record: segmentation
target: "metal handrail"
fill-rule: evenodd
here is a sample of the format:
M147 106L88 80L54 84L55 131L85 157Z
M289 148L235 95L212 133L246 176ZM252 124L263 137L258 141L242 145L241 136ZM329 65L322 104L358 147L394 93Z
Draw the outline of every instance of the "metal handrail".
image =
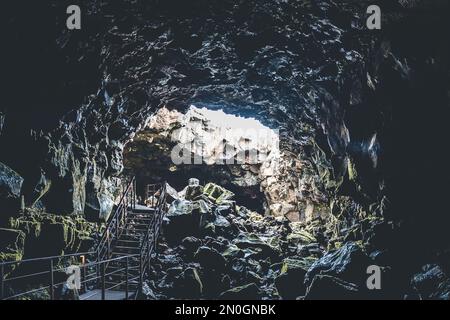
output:
M7 297L2 297L3 300L9 300L18 298L37 292L45 290L50 289L52 295L53 288L57 287L64 284L66 282L61 282L59 283L51 283L51 284L23 292ZM135 257L139 257L139 254L130 254L132 255L127 255L120 257L108 259L101 261L97 261L89 263L83 264L83 267L102 265L112 262ZM79 282L81 283L85 283L102 278L104 281L104 277L114 274L116 272L112 272L107 274L106 273L101 276L92 277ZM27 276L38 275L52 273L59 270L63 270L66 268L62 268L54 269L52 268L51 270L40 273L32 274ZM47 259L51 262L56 257L44 257L37 259L33 259L34 261L39 260L43 260ZM69 256L75 256L78 254L66 255ZM107 288L104 290L111 290L111 288ZM119 284L119 285L123 284L123 281ZM60 258L65 256L59 256ZM123 269L119 270L123 272Z
M59 256L49 256L36 258L32 258L16 261L0 262L0 266L5 266L13 264L21 264L29 262L46 261L67 258L69 257L84 256L96 253L95 251L89 251L91 252L78 253L61 255Z
M142 280L143 276L146 272L152 254L156 246L156 240L158 237L160 228L165 212L166 201L167 201L166 183L164 181L160 188L160 194L157 201L153 217L154 217L148 227L147 231L141 244L140 253L140 287L142 287ZM149 241L151 236L153 241ZM137 297L137 294L134 296Z
M50 290L50 298L54 299L54 289L66 282L55 283L54 278L54 272L65 270L65 267L58 268L54 268L54 261L66 258L70 258L93 255L96 257L95 261L82 264L82 275L85 279L81 279L82 289L86 290L88 287L88 283L94 283L94 287L101 288L102 299L105 299L105 291L125 285L126 291L126 299L128 299L130 281L139 281L136 290L142 289L143 282L143 278L150 264L150 260L153 253L156 248L156 242L164 216L167 202L167 196L166 183L164 183L158 188L153 184L154 197L158 191L159 193L153 215L149 221L148 226L139 248L140 252L137 254L126 254L112 259L111 254L112 241L119 239L124 226L127 224L127 217L130 206L132 210L136 208L136 179L133 177L124 190L118 206L113 215L108 222L98 245L95 251L57 256L35 258L18 261L13 261L0 263L0 270L1 290L0 299L14 299L44 290ZM49 284L47 285L8 297L4 298L4 285L6 281L12 281L27 278L34 276L40 276L49 274ZM49 270L26 275L22 275L6 279L4 275L5 266L30 262L40 262L49 262ZM109 263L126 259L126 268L120 267L116 270L105 273ZM119 276L118 283L113 282L113 287L105 285L109 282L105 278L114 275ZM130 266L129 263L131 258L139 261L139 265ZM131 270L139 272L138 276L130 275ZM134 297L137 298L138 292L137 290ZM126 280L121 280L124 275ZM87 268L94 268L88 271Z

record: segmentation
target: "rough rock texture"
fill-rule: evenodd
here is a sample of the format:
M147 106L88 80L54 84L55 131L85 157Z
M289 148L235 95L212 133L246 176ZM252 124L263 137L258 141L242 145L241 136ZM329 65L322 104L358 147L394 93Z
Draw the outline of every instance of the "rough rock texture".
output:
M363 296L359 294L359 290L357 286L351 283L346 282L338 278L326 275L318 275L314 277L314 278L304 298L306 300L348 300L363 299Z
M317 274L331 275L355 283L364 283L364 280L367 278L366 269L370 264L369 258L357 244L349 242L333 253L329 253L314 263L308 271L305 277L305 282L309 284Z
M347 242L362 241L368 252L401 277L401 291L406 292L410 278L424 265L436 262L441 266L437 253L448 248L447 188L439 186L449 180L449 155L438 153L448 145L450 43L444 31L449 30L448 1L406 0L380 1L383 11L382 31L366 30L366 7L373 1L195 0L152 0L100 1L83 1L83 29L76 33L65 28L67 0L43 4L33 1L24 13L19 3L5 13L4 44L1 86L4 92L0 109L0 161L25 178L20 192L28 207L45 206L50 212L107 217L116 198L123 165L123 148L147 123L156 110L163 107L184 112L192 104L213 109L226 108L229 113L256 118L268 126L280 128L281 147L291 151L302 163L299 216L320 216L328 211L327 219L312 219L315 242L296 248L296 254L319 255L323 249L336 250ZM234 250L253 250L259 241L250 236L253 247ZM246 224L238 219L231 224L246 229ZM215 279L219 289L228 279ZM17 212L1 212L1 216L14 216ZM233 269L241 270L239 259ZM55 30L53 14L58 13ZM217 229L209 225L208 233Z
M4 164L0 162L0 205L4 211L12 211L13 214L15 209L16 212L20 207L20 203L19 201L21 189L23 182L23 178L17 173L9 167ZM6 212L0 217L1 222L5 217Z
M80 217L67 217L51 214L36 212L30 212L11 219L6 226L9 229L1 229L17 233L20 237L20 241L15 241L18 259L10 259L16 260L40 257L61 255L66 253L87 252L91 250L94 244L94 237L98 228L92 223L90 223ZM0 255L6 255L14 253L1 249ZM10 243L9 242L0 242L2 245Z
M196 196L197 200L185 201L186 192L180 192L179 199L172 202L163 227L163 235L158 248L159 254L154 257L151 275L148 280L149 292L156 294L157 298L167 298L196 299L200 298L221 299L241 299L278 298L294 299L305 294L306 288L304 281L305 274L317 258L323 254L324 248L316 242L307 230L318 231L313 225L305 224L301 227L283 217L263 216L235 203L232 194L222 187L210 183L202 189L203 193ZM205 205L205 210L194 209L199 201ZM305 246L315 246L316 250L305 251ZM221 200L226 193L228 200ZM153 300L153 295L146 296Z
M436 300L450 300L450 279L442 269L437 265L424 265L421 273L417 273L412 279L411 282L416 294L417 294L419 299L423 299L427 300L431 299Z
M37 75L51 64L59 66L48 77L53 87L43 81L41 86L60 92L48 102L45 89L36 101L40 105L48 105L37 112L29 113L19 122L27 98L18 99L14 89L6 100L19 108L6 109L2 134L4 145L17 138L34 150L33 157L17 161L16 167L25 177L24 193L27 204L32 204L44 192L47 205L65 212L83 213L87 200L89 207L100 209L100 216L107 216L114 193L114 180L122 171L122 148L135 132L142 128L154 109L165 106L185 110L191 103L212 108L226 106L230 113L254 116L269 125L279 128L284 136L295 139L295 151L304 162L303 196L306 204L302 212L321 211L320 205L351 193L351 214L354 218L359 212L382 212L387 203L384 198L388 185L382 171L390 173L395 161L393 155L398 154L386 137L405 137L402 142L418 140L408 138L407 119L398 127L389 124L392 114L402 114L403 106L416 105L432 94L437 109L449 101L447 91L448 75L436 65L446 66L448 45L432 39L405 37L420 29L427 21L419 22L414 13L417 8L429 8L433 23L425 29L432 30L442 24L439 13L445 2L429 5L422 1L385 4L385 27L382 32L364 32L366 2L294 1L249 2L219 1L194 1L190 3L172 1L127 1L120 5L108 1L100 3L87 1L83 32L73 33L64 28L64 1L56 3L58 17L57 60L49 56L31 68ZM17 44L26 34L20 20L10 20L13 34L6 38ZM12 65L5 69L13 76L8 88L14 88L28 64L16 70ZM40 44L36 36L34 52L21 52L22 56L35 53L47 43ZM44 115L52 114L44 124L33 118L36 113ZM23 45L9 47L6 53L12 57ZM11 164L18 155L6 155L7 164ZM45 13L46 7L36 6L36 13ZM417 111L413 110L410 118L415 120ZM57 113L51 108L60 106Z
M138 180L161 179L177 185L187 176L200 174L209 179L216 177L216 181L236 191L242 200L249 197L261 205L261 196L265 198L264 204L267 214L287 217L292 220L310 220L316 215L320 215L311 203L302 198L301 182L302 177L301 162L292 150L280 149L279 135L271 129L263 126L254 119L236 117L222 112L196 108L192 106L185 115L174 110L170 111L166 108L160 109L150 120L148 127L136 135L132 142L127 145L124 152L124 163L127 174L137 176Z
M24 247L25 235L22 231L9 229L0 228L0 262L15 261L20 261L23 256Z

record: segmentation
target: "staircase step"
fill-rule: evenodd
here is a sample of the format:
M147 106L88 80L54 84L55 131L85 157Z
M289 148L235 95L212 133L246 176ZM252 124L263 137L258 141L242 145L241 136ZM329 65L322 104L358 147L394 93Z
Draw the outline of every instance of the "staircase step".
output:
M109 280L107 281L117 281L117 277L119 279L126 279L126 274L124 270L123 272L118 272L107 276L105 277ZM131 279L135 278L135 277L139 276L139 270L134 270L133 272L131 271L128 272L128 278ZM115 270L108 272L107 273L113 272Z
M128 232L127 233L127 235L133 235L141 237L141 236L147 232L148 228L144 228L140 227L142 228L135 228L125 229L124 231Z
M130 222L134 222L136 221L141 222L145 222L147 224L153 221L155 219L152 217L127 217L127 221Z
M120 239L116 242L118 243L132 245L137 244L135 245L139 245L142 242L138 240L130 240Z
M129 270L135 271L135 270L137 271L139 267L139 260L131 261L130 259L128 266ZM120 263L116 263L114 264L110 264L107 269L107 271L110 267L113 270L121 269L125 269L126 268L126 264L125 263L119 264Z
M116 249L131 250L140 250L140 247L135 247L125 246L121 246L117 245L113 248Z
M132 233L128 232L127 234L124 229L124 233L122 233L119 239L120 240L127 240L125 241L132 240L140 240L141 236L141 234ZM128 231L130 230L125 230Z
M130 211L134 212L132 213L150 213L155 211L155 207L149 207L140 205L136 205L136 207Z
M129 226L134 226L132 227L137 226L148 227L148 224L146 223L127 223L127 225L125 226L131 227Z

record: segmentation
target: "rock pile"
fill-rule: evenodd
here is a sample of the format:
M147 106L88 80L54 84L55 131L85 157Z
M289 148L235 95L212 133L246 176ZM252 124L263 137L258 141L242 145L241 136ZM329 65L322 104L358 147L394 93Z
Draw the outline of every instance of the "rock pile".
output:
M254 299L275 299L282 298L293 299L303 295L305 291L304 278L309 268L323 253L325 248L318 243L312 233L283 217L263 216L235 203L233 193L218 185L210 183L204 186L194 183L186 187L171 204L163 228L164 235L152 265L152 275L147 283L153 298L173 298Z

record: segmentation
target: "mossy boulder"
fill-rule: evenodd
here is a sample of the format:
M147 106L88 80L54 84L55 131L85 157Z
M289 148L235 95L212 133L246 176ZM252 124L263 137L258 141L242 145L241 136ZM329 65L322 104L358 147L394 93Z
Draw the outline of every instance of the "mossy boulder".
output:
M317 242L316 238L309 232L307 230L303 230L299 229L301 230L296 230L287 235L287 240L290 244L297 245L301 244L302 245L309 244L315 242Z
M294 299L305 294L306 288L304 282L305 276L309 268L313 263L315 259L311 258L296 259L288 258L283 260L283 263L281 268L280 273L275 279L275 284L277 288L279 295L284 299Z
M204 188L203 190L203 194L207 196L210 200L217 204L220 204L234 197L234 193L216 184L212 183L208 183Z
M243 249L250 249L256 252L256 253L253 257L257 259L263 259L270 258L271 262L276 262L280 260L280 255L281 257L282 252L280 248L262 240L258 235L253 233L249 234L242 234L237 237L233 242L238 248Z
M226 300L258 300L261 298L262 294L261 290L259 288L255 283L251 283L249 284L232 288L220 294L219 299Z
M25 236L25 258L45 256L50 256L89 250L93 243L92 235L96 229L96 225L85 220L81 217L75 216L59 216L51 214L37 213L30 213L16 218L10 218L10 228L21 231Z
M25 232L18 230L0 228L0 262L19 261L23 258L25 242ZM6 268L6 274L14 270L16 266L14 264Z

